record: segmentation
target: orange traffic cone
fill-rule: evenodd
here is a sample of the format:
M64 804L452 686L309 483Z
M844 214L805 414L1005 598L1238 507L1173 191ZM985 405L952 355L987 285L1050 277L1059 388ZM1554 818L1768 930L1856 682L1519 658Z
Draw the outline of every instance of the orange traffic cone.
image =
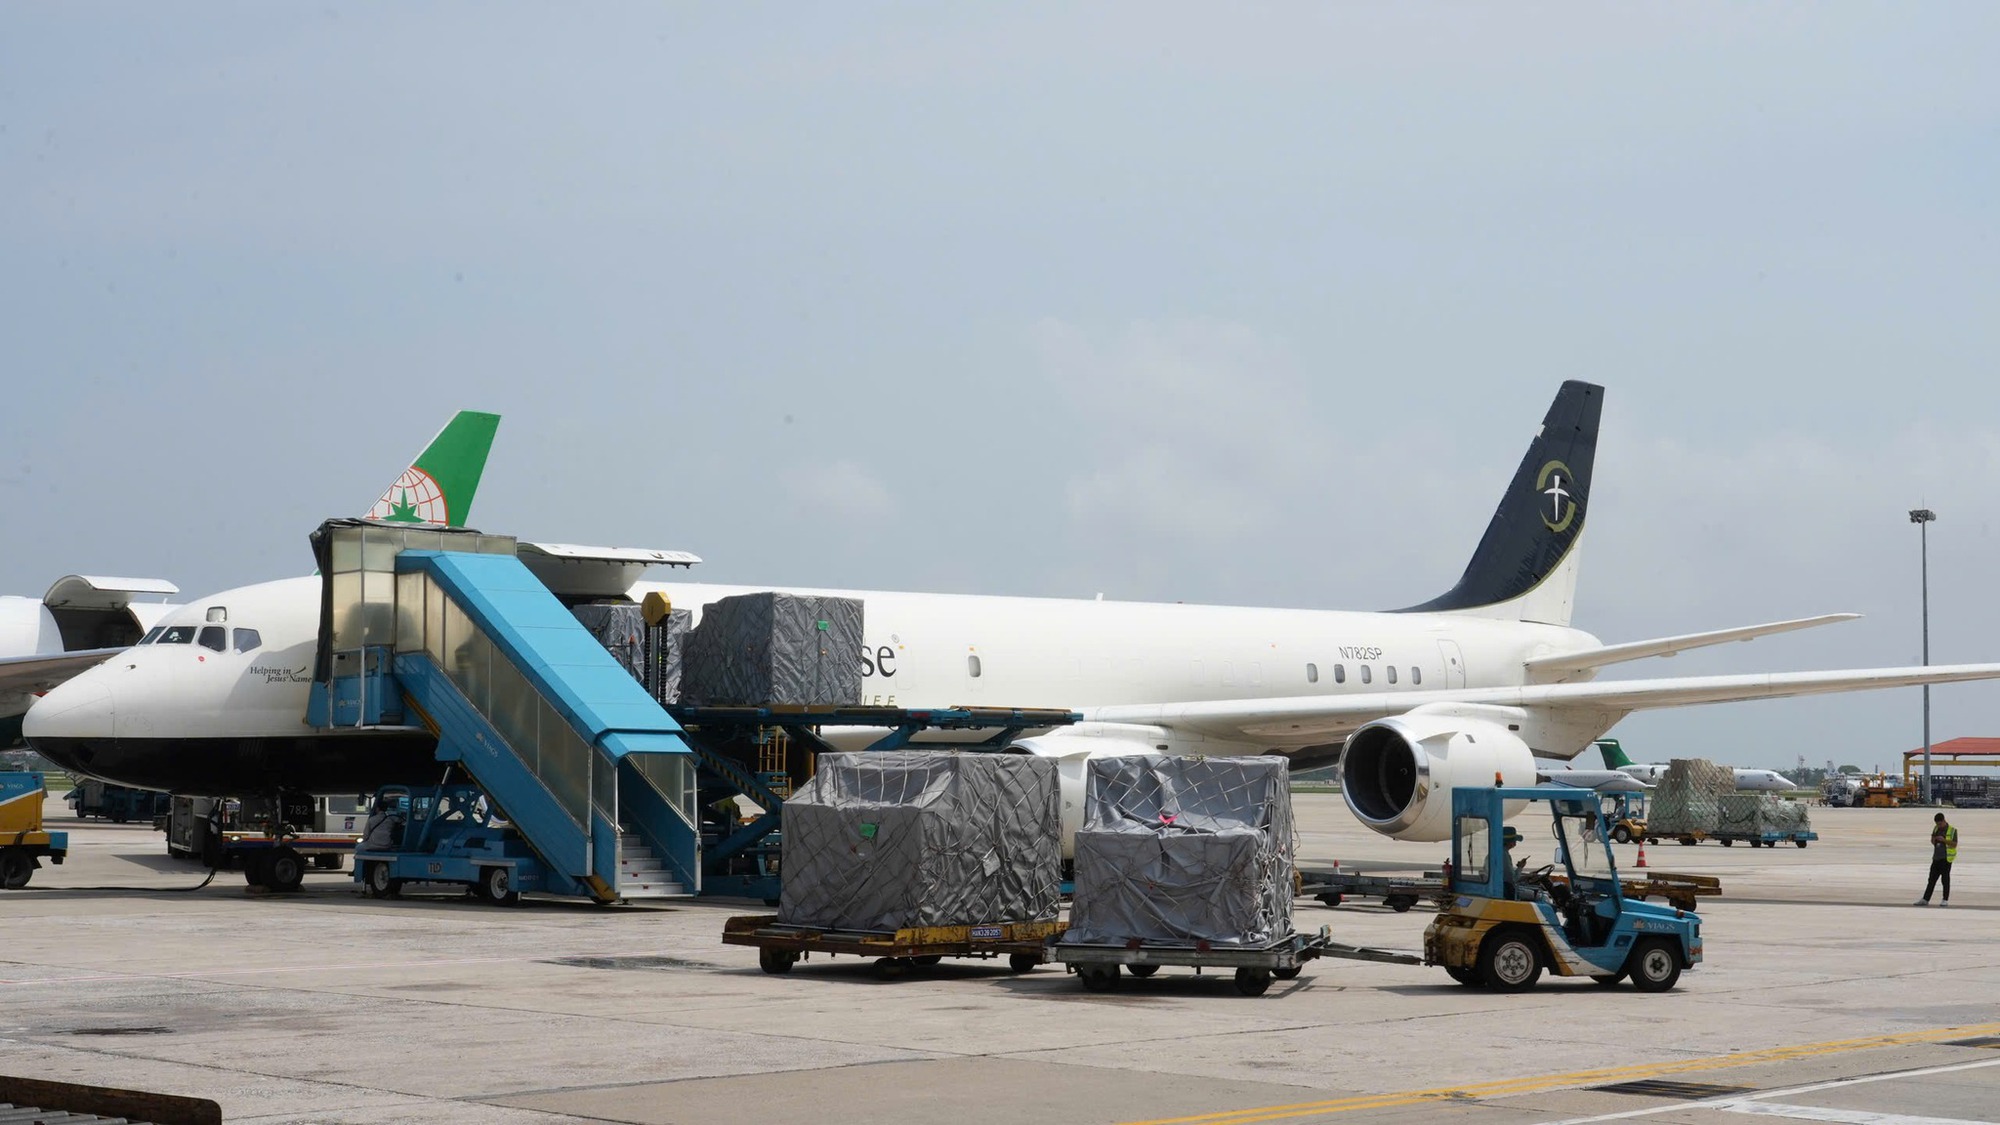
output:
M1643 836L1639 840L1639 849L1635 867L1638 868L1647 868L1647 864L1645 852L1645 840Z

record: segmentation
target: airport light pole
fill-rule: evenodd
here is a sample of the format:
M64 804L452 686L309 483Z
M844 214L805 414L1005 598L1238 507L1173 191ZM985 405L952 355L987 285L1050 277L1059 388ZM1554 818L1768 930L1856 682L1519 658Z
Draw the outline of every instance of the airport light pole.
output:
M1927 564L1927 524L1937 519L1935 512L1926 508L1909 510L1909 519L1920 527L1920 568L1922 587L1922 664L1928 667L1928 587ZM1926 806L1932 802L1930 698L1930 687L1926 683L1923 688L1923 723L1924 751L1921 799Z

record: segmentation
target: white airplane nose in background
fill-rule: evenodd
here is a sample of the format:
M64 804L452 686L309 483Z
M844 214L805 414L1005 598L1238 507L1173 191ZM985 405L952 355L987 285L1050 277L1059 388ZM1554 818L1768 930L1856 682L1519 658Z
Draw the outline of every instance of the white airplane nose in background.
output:
M36 739L101 738L115 736L115 707L113 693L102 683L86 675L56 688L35 702L29 709L23 721L23 734L31 742Z

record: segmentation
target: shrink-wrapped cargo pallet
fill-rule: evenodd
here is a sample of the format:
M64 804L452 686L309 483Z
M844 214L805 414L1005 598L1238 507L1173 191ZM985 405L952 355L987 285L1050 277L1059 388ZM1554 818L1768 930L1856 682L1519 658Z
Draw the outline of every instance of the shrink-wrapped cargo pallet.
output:
M643 684L646 677L645 643L646 625L639 604L628 602L584 603L571 608L571 612L578 622L602 644L618 663Z
M1291 937L1294 856L1288 764L1280 757L1201 758L1135 756L1093 759L1087 767L1084 822L1074 841L1074 897L1066 943L1121 944L1134 940L1167 945L1265 946Z
M857 599L766 592L723 598L704 607L701 622L686 637L679 701L694 705L767 705L844 706L857 704L861 697L863 606Z
M1762 793L1733 793L1722 796L1719 801L1718 831L1723 834L1755 835L1760 836L1773 833L1790 835L1809 830L1809 819L1804 804L1766 792Z
M1702 759L1673 759L1649 799L1648 834L1655 836L1710 834L1717 831L1720 820L1720 798L1735 790L1734 771Z
M827 929L884 932L905 928L1051 920L1059 911L1061 870L1059 777L1054 761L1019 754L883 751L819 755L816 776L784 803L780 924Z

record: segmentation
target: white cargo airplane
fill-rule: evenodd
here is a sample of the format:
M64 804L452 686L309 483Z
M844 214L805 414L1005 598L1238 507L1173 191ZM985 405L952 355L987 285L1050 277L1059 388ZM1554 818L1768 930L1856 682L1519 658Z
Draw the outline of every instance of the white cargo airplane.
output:
M162 580L73 575L56 582L42 598L0 595L0 748L11 743L34 697L129 648L183 607L163 600L179 592L174 584ZM498 415L463 410L457 413L386 489L368 514L374 518L411 520L428 519L460 526L468 514L498 423Z
M1633 710L2000 677L2000 664L1918 667L1588 682L1607 665L1818 625L1850 616L1817 617L1608 646L1569 625L1601 408L1602 387L1575 381L1563 384L1458 584L1442 596L1399 612L1353 612L861 591L796 591L851 596L865 602L864 679L869 702L913 707L973 704L1077 709L1085 722L1020 738L1012 749L1058 759L1065 782L1066 827L1075 828L1083 763L1093 756L1140 753L1288 755L1299 768L1340 761L1346 804L1369 828L1398 839L1435 840L1449 837L1450 789L1460 785L1533 783L1537 756L1570 760ZM318 625L321 581L307 577L235 589L195 602L165 624L197 626L216 617L261 630L266 644L252 653L210 653L157 638L53 691L30 711L25 730L35 748L67 767L132 784L202 793L361 791L384 783L435 778L431 739L422 729L317 731L303 726ZM687 609L758 588L643 582L623 588L636 600L656 590Z
M1670 767L1670 763L1632 763L1617 739L1600 739L1595 742L1608 769L1628 775L1650 786L1657 785ZM1786 792L1799 788L1794 782L1777 771L1766 769L1731 766L1736 788L1740 791Z

